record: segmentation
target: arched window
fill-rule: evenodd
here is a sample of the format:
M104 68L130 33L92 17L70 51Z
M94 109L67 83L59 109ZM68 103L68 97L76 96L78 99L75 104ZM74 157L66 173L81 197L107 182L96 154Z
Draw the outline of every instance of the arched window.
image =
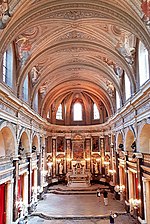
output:
M22 93L24 102L25 101L28 102L28 75L27 75L24 81Z
M62 120L62 104L60 104L57 111L56 116L57 121L58 120Z
M118 91L116 91L116 107L118 110L121 106L121 104L120 97Z
M99 119L100 119L100 116L99 111L96 104L94 102L93 108L94 116L94 120Z
M144 84L149 78L149 65L148 52L143 43L141 41L139 44L139 76L140 86Z
M38 93L36 93L34 100L34 108L37 113L38 111Z
M76 102L73 107L73 120L76 121L82 121L82 107L81 103L77 102Z
M12 51L12 47L10 44L8 48L5 52L3 56L3 82L4 82L10 87L12 87L12 83L13 77L12 79L13 73L13 58Z
M131 84L129 79L126 73L125 74L125 94L126 100L130 98L131 96Z

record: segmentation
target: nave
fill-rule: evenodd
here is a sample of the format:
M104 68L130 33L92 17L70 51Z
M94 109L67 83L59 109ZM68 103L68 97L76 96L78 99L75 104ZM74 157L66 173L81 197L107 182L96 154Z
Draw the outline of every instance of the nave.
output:
M86 189L82 189L80 188L67 190L67 187L63 185L55 185L50 187L46 196L45 200L39 201L35 211L28 218L28 223L31 224L37 223L50 224L77 224L75 223L82 224L108 224L109 220L110 210L113 214L117 214L115 221L116 224L125 224L127 223L132 224L136 224L137 220L126 212L124 207L124 203L114 198L114 194L110 192L110 190L108 186L97 184L95 184ZM96 196L96 188L100 188L101 192L105 189L108 193L108 206L104 206L103 195L101 194L100 199Z

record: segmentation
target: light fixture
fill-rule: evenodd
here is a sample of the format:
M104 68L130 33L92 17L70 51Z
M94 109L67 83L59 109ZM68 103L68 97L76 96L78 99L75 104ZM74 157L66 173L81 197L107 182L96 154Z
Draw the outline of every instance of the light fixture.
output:
M139 208L141 201L140 199L135 199L131 198L129 201L132 206L136 209Z
M116 170L111 170L111 168L108 172L113 175L115 172L116 174Z
M110 163L111 162L105 161L104 160L104 165L109 165Z
M122 193L125 189L125 185L116 185L115 187L115 191L119 193Z

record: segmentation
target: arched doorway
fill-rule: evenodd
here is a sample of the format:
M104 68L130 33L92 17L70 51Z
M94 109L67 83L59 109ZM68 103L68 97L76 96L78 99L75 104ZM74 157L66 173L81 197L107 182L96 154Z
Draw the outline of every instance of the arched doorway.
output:
M20 139L19 146L23 149L24 153L30 152L30 144L28 134L24 131L21 136Z
M12 207L13 207L12 200L10 200L12 193L13 195L12 188L12 184L13 184L12 180L13 174L10 175L10 173L9 169L11 169L12 165L10 159L11 158L15 155L16 147L16 142L14 130L11 125L6 122L5 122L1 125L0 130L0 156L1 158L0 159L3 163L2 171L6 172L5 173L5 177L2 175L0 178L0 224L8 223L12 222L12 212L10 212ZM5 165L5 164L7 164L6 168Z
M150 133L149 135L150 131L150 124L145 124L141 131L141 133L139 139L139 151L143 153L150 153Z
M149 158L150 148L150 124L145 124L142 128L140 133L139 136L139 151L144 154L144 160L146 156L147 158ZM150 205L149 207L150 197L150 175L146 174L144 170L143 177L143 195L144 211L144 215L146 222L146 223L150 223L150 216L149 211Z
M17 180L16 178L17 184L17 198L19 206L23 204L25 206L23 206L24 208L18 210L18 217L20 218L25 217L23 216L27 213L28 199L28 194L30 194L29 184L28 184L30 181L29 175L30 177L30 168L29 170L29 174L27 169L22 169L23 164L27 163L27 160L28 154L30 151L30 140L28 135L26 131L24 130L21 134L20 140L19 143L18 151L19 159L19 174Z
M34 135L32 142L32 152L39 151L39 143L37 135Z
M3 127L0 132L0 156L4 156L5 157L9 156L9 158L12 154L12 157L15 153L15 146L16 148L14 136L10 128L6 126L7 127Z
M129 130L128 130L126 134L125 141L125 151L133 151L131 147L132 143L133 144L135 137L133 131Z
M123 137L122 133L119 133L117 137L116 142L117 143L116 146L117 150L123 150L124 148Z

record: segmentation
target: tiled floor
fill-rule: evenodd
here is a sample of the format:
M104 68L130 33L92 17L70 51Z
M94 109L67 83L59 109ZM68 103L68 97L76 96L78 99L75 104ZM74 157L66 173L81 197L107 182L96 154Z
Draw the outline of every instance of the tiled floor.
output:
M76 194L70 195L48 193L45 200L39 201L36 211L34 214L35 215L41 214L44 215L44 219L37 216L33 216L29 217L29 224L39 223L48 224L105 224L109 224L109 216L111 210L114 213L118 213L118 217L114 220L116 224L135 224L138 222L130 216L126 214L123 203L117 200L115 200L112 193L108 193L109 202L108 207L104 205L102 194L100 198L100 203L96 196L96 192L93 192L93 194ZM105 219L101 219L99 218L105 215Z

